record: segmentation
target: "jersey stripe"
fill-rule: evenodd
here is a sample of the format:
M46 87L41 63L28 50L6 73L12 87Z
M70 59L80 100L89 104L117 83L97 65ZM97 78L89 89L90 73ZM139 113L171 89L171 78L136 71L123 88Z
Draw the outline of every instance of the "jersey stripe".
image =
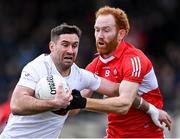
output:
M137 57L139 67L138 76L139 78L141 71L141 66L140 59L141 58Z
M132 58L134 59L135 65L135 77L137 77L138 67L138 65L136 57Z
M134 77L139 77L141 72L141 65L139 57L135 57L131 58L131 61L133 70L131 76Z
M132 68L133 66L133 71L131 76L134 76L135 68L133 60L133 58L131 58Z

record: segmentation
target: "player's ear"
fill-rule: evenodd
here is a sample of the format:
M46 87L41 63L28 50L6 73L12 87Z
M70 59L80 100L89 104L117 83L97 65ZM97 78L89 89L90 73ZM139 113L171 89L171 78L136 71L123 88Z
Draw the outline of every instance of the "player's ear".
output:
M49 47L50 51L54 51L53 50L55 46L55 43L52 41L49 42Z
M120 29L118 32L118 35L117 38L119 42L120 40L121 42L122 38L123 40L126 35L126 30L124 29Z

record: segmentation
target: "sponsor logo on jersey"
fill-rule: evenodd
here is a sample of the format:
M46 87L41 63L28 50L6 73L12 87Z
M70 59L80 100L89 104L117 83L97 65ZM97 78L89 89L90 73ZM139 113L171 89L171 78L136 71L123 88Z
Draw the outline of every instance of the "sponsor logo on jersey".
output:
M47 80L50 88L50 92L52 95L56 94L56 89L55 84L53 78L52 74L51 76L50 74L48 77L47 75Z

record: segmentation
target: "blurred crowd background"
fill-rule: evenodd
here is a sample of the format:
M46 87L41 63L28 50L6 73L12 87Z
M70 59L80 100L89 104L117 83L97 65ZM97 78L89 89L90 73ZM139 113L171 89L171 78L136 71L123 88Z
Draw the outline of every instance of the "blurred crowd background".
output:
M162 93L164 100L164 109L173 116L174 124L173 132L172 131L166 135L170 137L180 137L178 122L180 122L180 39L180 20L179 16L180 10L180 1L176 0L153 0L149 1L143 0L81 0L53 0L49 1L39 0L17 0L1 0L0 3L0 79L0 104L7 102L19 78L23 66L41 53L49 53L48 46L50 38L50 29L64 22L77 25L82 29L82 36L80 45L78 58L76 63L83 68L92 60L96 52L94 36L94 27L95 11L102 6L107 5L121 8L126 12L129 18L131 28L129 34L126 39L140 49L152 60ZM106 124L106 115L97 113L85 112L83 111L78 115L68 119L65 127L62 133L62 137L103 137L105 133Z

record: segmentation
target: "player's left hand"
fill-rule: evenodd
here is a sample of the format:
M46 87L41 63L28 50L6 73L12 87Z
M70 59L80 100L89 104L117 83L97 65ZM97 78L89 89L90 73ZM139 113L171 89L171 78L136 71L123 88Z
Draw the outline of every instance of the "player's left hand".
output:
M154 105L150 104L149 109L147 112L151 117L152 120L154 124L163 130L164 130L164 128L163 124L166 124L164 125L168 128L169 132L172 128L172 121L170 117L167 112L164 111L160 109L157 109Z
M172 122L171 118L168 113L164 111L159 109L159 120L161 123L162 125L164 122L165 126L166 127L167 127L169 131L172 129Z

